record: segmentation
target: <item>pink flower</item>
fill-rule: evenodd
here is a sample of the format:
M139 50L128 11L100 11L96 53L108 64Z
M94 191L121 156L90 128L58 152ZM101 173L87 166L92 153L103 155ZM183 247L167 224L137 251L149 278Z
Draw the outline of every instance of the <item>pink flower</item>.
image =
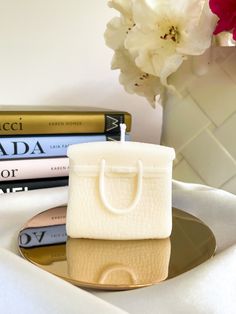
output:
M210 7L213 13L215 13L219 18L219 20L215 30L214 33L216 35L224 31L232 31L234 40L236 40L236 0L210 0Z

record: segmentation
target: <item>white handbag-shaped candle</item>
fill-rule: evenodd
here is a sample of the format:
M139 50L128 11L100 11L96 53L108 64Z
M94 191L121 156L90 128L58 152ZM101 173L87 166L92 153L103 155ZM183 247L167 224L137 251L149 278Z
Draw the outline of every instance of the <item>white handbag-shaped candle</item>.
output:
M166 238L170 236L172 228L172 192L171 188L172 166L175 153L172 148L151 144L124 141L125 130L123 125L121 142L101 142L73 145L68 148L68 155L70 162L69 185L69 197L67 213L67 235L73 238L114 239L120 240L135 239Z

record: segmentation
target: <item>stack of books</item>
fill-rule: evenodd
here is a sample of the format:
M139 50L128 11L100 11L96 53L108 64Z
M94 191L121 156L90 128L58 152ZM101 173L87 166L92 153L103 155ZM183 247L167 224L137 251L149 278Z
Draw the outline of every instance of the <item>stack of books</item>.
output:
M120 139L120 123L126 123L128 133L131 129L131 114L124 112L109 111L102 109L87 108L67 109L66 111L49 108L40 109L26 107L19 110L19 107L2 107L0 114L0 194L63 186L68 185L69 158L66 156L68 145L88 142L105 141L114 141Z

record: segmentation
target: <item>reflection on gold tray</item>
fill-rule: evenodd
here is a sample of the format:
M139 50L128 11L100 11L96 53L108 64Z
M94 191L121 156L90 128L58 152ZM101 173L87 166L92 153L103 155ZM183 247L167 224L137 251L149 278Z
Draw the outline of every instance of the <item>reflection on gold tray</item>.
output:
M19 248L23 257L39 267L72 283L81 287L108 290L125 290L152 285L174 277L183 273L199 265L213 256L216 248L216 243L215 238L211 230L202 222L197 218L183 211L173 208L173 229L171 237L167 239L156 240L118 241L105 240L75 239L67 238L65 225L66 215L66 206L50 209L34 217L24 226L19 235Z

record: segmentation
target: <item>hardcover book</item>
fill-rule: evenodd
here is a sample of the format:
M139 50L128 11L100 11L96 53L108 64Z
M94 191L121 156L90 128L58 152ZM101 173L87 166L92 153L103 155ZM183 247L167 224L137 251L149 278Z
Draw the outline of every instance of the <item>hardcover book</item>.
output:
M46 136L36 136L0 137L0 160L12 159L33 158L58 157L66 156L68 147L73 144L85 143L89 142L112 141L120 140L120 135L113 134L109 135L98 134L96 135L70 135L62 136L64 135ZM125 140L130 140L129 134L127 135Z
M68 176L69 172L69 158L65 157L63 158L41 158L37 159L17 160L6 160L0 161L0 181L8 181L21 180L42 178L57 177L63 177Z
M42 227L28 228L21 231L19 238L19 245L24 248L37 247L49 245L53 245L58 244L65 243L67 239L65 224L61 225L49 226Z
M38 189L50 188L55 187L67 186L68 184L68 177L61 177L57 178L49 178L41 179L25 180L9 181L0 182L0 194L17 193L15 192L28 191Z
M22 108L15 106L16 107L2 106L0 109L0 135L22 135L45 134L72 134L81 133L85 134L98 133L112 134L119 133L120 129L119 124L124 122L127 126L127 132L130 132L131 126L131 115L127 112L107 110L106 109L84 108L81 107L77 108L62 108L59 110L58 108L42 107L38 108L28 107L27 106Z

